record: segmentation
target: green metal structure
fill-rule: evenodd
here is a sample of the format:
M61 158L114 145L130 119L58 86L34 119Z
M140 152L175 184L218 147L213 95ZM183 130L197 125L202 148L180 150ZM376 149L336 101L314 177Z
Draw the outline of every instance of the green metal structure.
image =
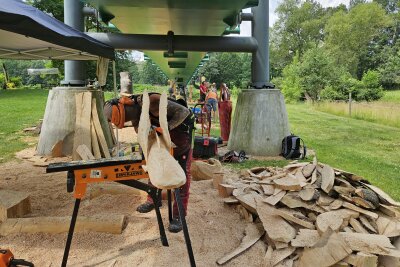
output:
M230 33L240 33L240 13L242 9L259 5L257 0L145 0L88 0L87 2L95 8L100 11L100 16L105 23L110 22L124 34L166 35L170 30L176 35L207 36L219 36ZM196 52L174 51L173 55L165 51L145 51L143 52L171 79L179 79L188 82L206 54L205 52Z

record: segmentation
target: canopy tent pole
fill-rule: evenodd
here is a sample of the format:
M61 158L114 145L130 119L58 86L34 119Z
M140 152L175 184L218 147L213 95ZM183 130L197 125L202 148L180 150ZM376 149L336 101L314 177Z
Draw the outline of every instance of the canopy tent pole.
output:
M113 60L113 83L114 93L114 97L117 98L118 96L116 80L116 67L115 60ZM119 156L120 145L119 142L119 134L118 127L116 127L116 132L117 148L117 156Z

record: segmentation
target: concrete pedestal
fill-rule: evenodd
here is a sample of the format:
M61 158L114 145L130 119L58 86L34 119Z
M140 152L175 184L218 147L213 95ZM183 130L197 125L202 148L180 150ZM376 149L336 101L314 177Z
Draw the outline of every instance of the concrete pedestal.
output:
M75 129L76 113L75 94L89 91L88 88L82 87L54 87L49 93L38 145L37 146L37 155L51 155L53 146L62 140L62 155L67 156L72 154ZM109 148L112 148L113 143L110 129L103 113L104 96L102 91L98 90L90 90L92 93L92 98L96 98L96 101L99 118L107 144Z
M290 130L289 126L287 113L283 96L279 90L275 89L252 89L250 90L244 90L239 94L236 107L230 136L228 146L229 149L238 151L243 150L248 154L252 155L267 156L278 156L281 152L281 144L284 137L290 134Z

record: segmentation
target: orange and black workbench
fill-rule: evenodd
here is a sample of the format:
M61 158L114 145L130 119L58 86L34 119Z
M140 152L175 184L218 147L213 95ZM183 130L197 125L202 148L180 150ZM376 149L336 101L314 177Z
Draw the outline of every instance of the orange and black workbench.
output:
M81 161L74 161L66 163L61 163L49 164L45 172L49 173L67 171L67 192L74 192L75 203L62 262L62 267L66 266L77 217L81 200L85 195L88 184L92 183L111 182L116 182L145 191L151 196L155 204L155 210L159 227L161 241L164 246L168 246L168 242L160 211L160 206L162 194L162 190L155 187L149 184L138 181L141 179L149 178L148 174L142 168L146 161L136 159L131 156L126 157ZM196 266L187 225L185 218L185 214L180 195L180 188L173 189L179 213L189 257L190 263L192 267ZM168 214L170 223L172 219L172 202L171 197L172 193L169 189L167 192L168 198Z

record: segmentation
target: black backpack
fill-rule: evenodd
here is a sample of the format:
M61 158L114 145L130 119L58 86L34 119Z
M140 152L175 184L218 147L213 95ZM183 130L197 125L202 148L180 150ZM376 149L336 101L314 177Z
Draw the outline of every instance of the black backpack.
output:
M306 152L307 150L303 140L298 136L292 134L290 135L285 137L282 141L282 151L281 155L287 159L304 159L306 156Z

